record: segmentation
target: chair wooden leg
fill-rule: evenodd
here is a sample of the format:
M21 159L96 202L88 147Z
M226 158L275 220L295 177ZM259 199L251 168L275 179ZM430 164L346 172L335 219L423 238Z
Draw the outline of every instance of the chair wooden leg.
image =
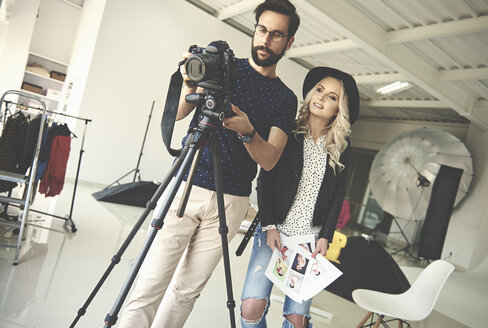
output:
M356 328L361 328L366 322L373 314L373 312L368 312L359 323Z
M382 314L377 320L374 326L372 327L374 328L378 328L381 323L383 320L384 316Z

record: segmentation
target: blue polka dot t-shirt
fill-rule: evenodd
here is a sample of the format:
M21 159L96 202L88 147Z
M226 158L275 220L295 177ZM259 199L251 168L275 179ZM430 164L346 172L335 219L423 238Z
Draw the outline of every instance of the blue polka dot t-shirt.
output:
M235 105L248 115L250 121L258 133L264 140L268 139L270 128L274 125L289 134L294 127L294 121L297 109L297 99L294 93L278 78L268 78L255 71L249 63L248 59L237 59L237 85L230 102ZM257 166L238 137L236 132L226 129L219 125L215 133L222 147L221 159L223 174L223 193L239 196L248 196L251 192L251 183L257 172ZM208 144L203 150L201 159L197 167L193 184L209 190L215 190L211 153ZM195 128L198 124L198 114L196 110L190 125ZM183 145L186 140L187 136L183 140Z

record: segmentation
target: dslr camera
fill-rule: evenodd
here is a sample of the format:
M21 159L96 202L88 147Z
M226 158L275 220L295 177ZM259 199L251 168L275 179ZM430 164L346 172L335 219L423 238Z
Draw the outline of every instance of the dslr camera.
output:
M234 54L227 43L221 40L212 42L205 48L192 45L188 51L192 54L185 62L185 67L187 74L193 85L201 87L204 89L203 93L190 94L185 97L186 102L202 105L201 114L210 117L222 120L226 117L230 117L236 115L230 108L230 98L236 85L236 62Z
M236 62L234 54L227 43L221 40L212 42L205 48L192 45L189 50L192 55L186 60L185 67L188 77L196 85L209 90L227 93L234 89L236 82Z

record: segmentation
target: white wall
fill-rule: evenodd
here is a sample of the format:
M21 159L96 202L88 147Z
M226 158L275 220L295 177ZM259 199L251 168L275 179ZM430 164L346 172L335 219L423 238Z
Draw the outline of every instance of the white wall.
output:
M31 51L65 63L69 63L77 29L80 13L80 9L72 6L65 2L58 0L41 0L37 18L30 46Z
M78 115L80 108L81 100L84 92L89 71L95 48L99 30L106 2L105 0L85 0L83 6L79 19L78 27L71 52L70 63L67 74L66 81L67 86L71 84L71 88L69 96L66 102L67 108L67 112L72 115Z
M467 196L454 211L450 221L442 255L444 257L448 256L452 251L451 261L465 268L474 268L481 264L487 257L488 249L488 244L486 236L488 235L488 207L487 203L488 185L488 155L486 148L488 141L488 131L484 131L472 124L469 129L466 141L466 145L473 157L474 176Z
M9 26L6 15L7 15L6 6L6 1L1 1L0 4L0 60L2 57L3 52L5 45L6 39Z
M85 0L82 10L80 14L78 27L72 51L64 88L63 93L66 109L66 113L70 115L79 116L80 107L88 76L98 36L99 29L103 14L106 0ZM83 121L73 119L69 121L69 126L79 138L72 140L71 149L72 149L67 167L66 176L74 178L76 174L82 143L83 130L86 126L87 133L90 133L91 123L87 124ZM83 158L79 169L84 168L85 159Z
M9 23L7 32L3 32L3 37L4 41L0 43L3 48L0 52L0 95L8 90L15 89L20 89L28 56L28 51L32 36L38 7L39 7L39 0L33 0L29 1L15 1L9 8L12 12L12 16L8 18ZM3 23L0 27L6 26ZM0 42L2 38L0 32Z
M106 184L112 182L136 166L152 101L156 102L143 156L141 166L143 180L162 179L171 166L172 158L167 154L161 138L160 123L170 76L175 71L183 53L193 44L204 46L214 40L225 39L238 57L247 57L250 53L251 38L212 17L192 5L182 1L162 1L156 0L126 1L107 1L87 80L85 91L78 116L94 119L88 129L85 154L80 175L81 179ZM284 58L279 64L278 75L299 94L306 69ZM187 130L188 119L177 123L173 139L175 148Z

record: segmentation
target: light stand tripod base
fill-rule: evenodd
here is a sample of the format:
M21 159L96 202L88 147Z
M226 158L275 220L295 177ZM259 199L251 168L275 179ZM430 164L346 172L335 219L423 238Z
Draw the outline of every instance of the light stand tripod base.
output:
M141 207L145 207L147 201L156 191L159 185L153 182L141 181L117 185L102 190L94 193L92 195L96 200L101 201Z
M92 194L92 195L96 200L127 205L142 207L145 207L147 200L151 198L157 190L158 185L152 182L147 182L141 181L140 172L139 168L150 123L155 102L153 100L144 135L143 141L137 163L136 168L130 171L100 191ZM119 181L132 173L134 172L132 183L120 184Z

